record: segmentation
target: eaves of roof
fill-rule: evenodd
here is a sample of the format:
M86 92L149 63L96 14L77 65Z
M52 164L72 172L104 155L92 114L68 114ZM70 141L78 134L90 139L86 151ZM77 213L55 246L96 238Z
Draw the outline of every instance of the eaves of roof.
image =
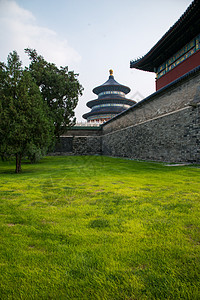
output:
M96 105L105 104L115 103L120 104L134 105L137 102L135 101L134 100L120 97L111 98L107 97L109 98L105 98L92 100L88 102L87 103L87 107L91 108Z
M141 58L134 60L130 62L130 67L133 68L140 69L146 71L154 72L156 68L160 66L163 62L169 58L176 52L181 49L184 45L191 41L191 39L198 35L200 26L200 0L194 0L190 5L185 12L179 19L163 36L151 49L148 53Z

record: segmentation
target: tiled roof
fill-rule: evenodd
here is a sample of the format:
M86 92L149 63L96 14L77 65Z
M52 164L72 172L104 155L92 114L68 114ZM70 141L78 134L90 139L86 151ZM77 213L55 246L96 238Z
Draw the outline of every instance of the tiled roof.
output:
M163 36L151 49L148 53L141 58L134 60L130 61L130 67L153 72L155 67L158 67L162 62L169 57L166 57L172 55L191 39L200 32L200 0L194 0L187 9L184 13L179 19ZM194 36L191 36L192 33Z

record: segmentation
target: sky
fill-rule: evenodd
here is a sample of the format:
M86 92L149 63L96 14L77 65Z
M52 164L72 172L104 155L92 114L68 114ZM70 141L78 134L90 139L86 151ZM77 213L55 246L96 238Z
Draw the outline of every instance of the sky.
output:
M96 95L92 92L93 88L102 84L108 79L110 69L114 70L114 78L119 83L130 87L131 91L126 97L138 101L155 92L155 74L134 69L130 69L130 61L146 54L154 45L179 18L191 4L192 0L0 0L0 61L6 62L8 54L14 50L18 52L24 65L29 65L29 60L23 49L29 47L34 49L48 61L54 63L59 67L66 66L79 75L78 79L84 88L83 96L79 98L79 103L75 111L78 122L84 121L81 116L90 110L85 104L89 101L95 99Z

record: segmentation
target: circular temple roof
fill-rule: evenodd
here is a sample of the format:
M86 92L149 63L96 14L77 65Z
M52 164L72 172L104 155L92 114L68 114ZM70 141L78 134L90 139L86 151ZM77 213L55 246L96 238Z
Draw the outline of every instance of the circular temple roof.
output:
M113 114L115 115L120 113L125 110L127 110L123 107L119 107L115 106L117 107L105 107L98 109L94 110L84 114L83 117L84 118L86 119L91 116L95 116L107 114L105 115L113 115Z
M128 99L125 98L125 94L129 93L130 92L130 88L126 86L120 84L116 81L115 80L113 74L113 70L109 70L110 74L109 79L103 84L93 89L93 91L97 96L98 94L98 99L92 100L88 102L87 101L87 106L92 109L91 111L83 115L83 119L84 118L88 120L92 118L91 117L94 119L102 118L102 116L106 117L107 120L127 109L136 103L134 100Z
M110 70L110 75L108 80L103 84L99 86L94 88L93 91L96 95L97 95L102 92L107 91L120 91L125 93L126 94L130 92L130 88L126 86L119 84L114 78L113 74L113 70Z
M95 99L88 102L87 103L87 107L91 108L96 105L104 104L109 103L115 103L119 104L120 103L125 105L129 105L131 106L135 104L137 102L135 101L130 99L124 98L116 97L110 98L109 96L108 98L100 99Z

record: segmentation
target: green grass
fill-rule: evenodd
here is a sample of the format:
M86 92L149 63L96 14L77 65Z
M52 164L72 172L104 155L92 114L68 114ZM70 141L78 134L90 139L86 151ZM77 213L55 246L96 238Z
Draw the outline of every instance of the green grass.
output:
M14 162L0 163L0 299L115 299L200 299L200 169L194 166L168 167L160 163L149 163L97 156L84 156L80 157L47 157L38 164L32 165L27 163L22 165L23 173L14 174Z

